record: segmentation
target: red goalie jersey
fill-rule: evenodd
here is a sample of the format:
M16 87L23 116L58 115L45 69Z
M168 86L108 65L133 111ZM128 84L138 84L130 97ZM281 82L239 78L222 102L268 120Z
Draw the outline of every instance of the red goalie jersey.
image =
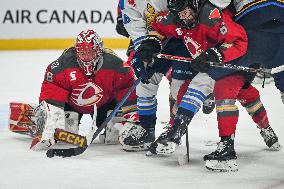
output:
M73 46L65 51L59 58L48 66L45 74L45 78L43 82L39 99L40 101L44 100L51 104L63 107L67 104L76 111L83 114L92 113L94 103L99 108L114 101L120 102L120 101L128 91L135 81L134 76L129 67L125 66L122 60L118 57L109 49L105 49L102 56L97 65L96 73L90 77L86 76L80 67L77 61L76 51ZM135 104L136 97L135 92L129 97L127 104Z

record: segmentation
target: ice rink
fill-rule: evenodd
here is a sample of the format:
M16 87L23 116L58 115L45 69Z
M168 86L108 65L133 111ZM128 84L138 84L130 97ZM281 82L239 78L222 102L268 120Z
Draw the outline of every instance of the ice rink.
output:
M91 145L85 153L76 157L62 159L57 157L50 159L46 157L45 151L37 152L29 150L31 138L8 131L8 104L13 101L28 102L37 102L46 66L59 57L62 51L0 51L0 162L0 189L92 189L186 189L222 189L226 188L235 189L284 189L284 150L276 152L268 150L258 130L245 110L239 105L240 115L235 142L235 148L238 155L239 172L217 173L206 170L202 159L204 155L209 153L216 149L216 142L219 141L216 117L215 111L209 115L205 115L199 112L189 126L190 162L188 165L178 166L177 157L185 153L185 140L175 154L170 157L146 157L144 152L124 152L119 145L107 145L95 143ZM284 106L280 99L280 94L273 84L268 84L264 89L257 85L260 90L262 100L267 110L271 125L278 136L280 143L284 146ZM169 92L167 80L163 80L160 87L158 97L158 121L156 135L160 134L164 126L161 122L165 122L169 120L168 96ZM83 132L87 130L91 122L90 117L84 117L81 128ZM117 51L122 58L126 59L124 50Z

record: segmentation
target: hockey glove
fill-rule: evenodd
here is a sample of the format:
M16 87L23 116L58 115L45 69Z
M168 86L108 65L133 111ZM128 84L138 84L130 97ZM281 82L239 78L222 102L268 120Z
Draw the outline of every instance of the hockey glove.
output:
M156 36L152 35L150 35L143 39L141 43L136 50L136 53L139 53L139 55L143 62L147 62L145 63L150 64L154 61L154 57L161 52L162 48L162 44L160 39Z
M145 84L148 84L149 83L148 79L149 81L149 76L147 72L143 61L140 55L140 54L135 53L135 54L132 60L131 59L131 64L135 73L135 75L139 78L141 78L141 82Z
M210 66L208 62L213 62L222 63L223 61L223 55L218 48L210 48L208 49L193 60L191 62L190 66L194 69L199 72L205 73L209 70Z
M159 53L160 53L162 47L161 42L158 37L149 35L146 39L145 38L137 49L135 54L131 62L132 65L136 76L141 78L142 83L147 84L149 83L149 75L148 71L152 64L154 60L154 56Z
M122 14L120 14L119 16L118 14L116 28L117 33L123 36L128 37L129 37L129 35L127 31L124 26L122 16Z

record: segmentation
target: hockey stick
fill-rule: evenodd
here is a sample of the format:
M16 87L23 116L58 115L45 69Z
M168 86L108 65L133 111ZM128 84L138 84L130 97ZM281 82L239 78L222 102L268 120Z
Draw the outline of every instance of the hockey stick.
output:
M189 141L188 131L188 127L186 127L186 149L187 161L189 164L189 142L188 139Z
M232 69L249 72L257 72L271 75L284 71L284 65L279 66L275 68L269 69L257 68L259 69L237 65L225 63L209 62L207 62L209 65L215 67ZM158 53L157 58L161 58L163 59L180 61L185 62L189 62L189 64L192 60L192 58L183 57L179 56L170 55L166 54L159 54Z
M138 78L128 92L121 101L115 108L111 113L105 120L97 130L96 131L93 127L90 131L86 137L87 139L87 143L86 147L80 147L65 149L48 149L46 153L47 157L51 158L55 156L66 157L70 157L79 155L83 153L94 140L107 125L108 123L116 114L126 101L131 94L136 88L136 86L140 83L141 79L142 78ZM93 126L94 128L94 123Z
M186 154L181 154L183 155L178 156L178 164L182 166L182 165L189 164L189 141L188 130L188 126L186 129L186 134L185 132L186 136Z

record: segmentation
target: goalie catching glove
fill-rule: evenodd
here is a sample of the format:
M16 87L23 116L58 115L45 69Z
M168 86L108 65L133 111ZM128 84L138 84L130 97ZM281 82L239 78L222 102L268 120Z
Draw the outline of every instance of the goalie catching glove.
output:
M221 51L217 48L210 48L203 52L198 56L194 59L192 60L190 66L195 70L199 72L206 73L209 69L210 67L209 62L223 63L223 55Z

